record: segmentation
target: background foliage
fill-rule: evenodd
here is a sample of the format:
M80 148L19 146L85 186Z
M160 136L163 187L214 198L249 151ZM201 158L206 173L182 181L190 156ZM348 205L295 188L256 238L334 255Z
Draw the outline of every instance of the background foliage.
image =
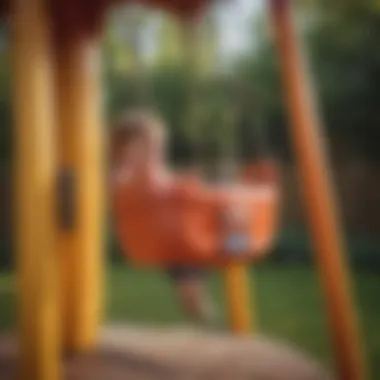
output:
M220 53L220 21L217 16L222 4L214 7L201 26L199 42L192 52L199 62L198 79L193 87L196 95L196 123L186 124L183 117L189 114L189 83L194 79L190 75L194 65L181 38L184 29L172 18L146 11L119 11L111 17L104 40L104 67L105 103L109 122L124 108L135 104L148 103L159 109L168 122L172 138L171 156L175 164L188 163L199 157L203 163L212 164L219 161L224 154L236 154L241 158L248 158L268 149L281 160L284 171L285 212L276 255L272 260L309 262L310 252L307 236L303 229L304 221L289 142L277 61L270 29L266 14L251 14L252 48L223 62ZM345 226L349 236L351 251L356 263L374 269L379 268L380 196L379 146L380 136L380 51L377 47L380 36L380 12L377 1L351 0L299 2L296 15L310 58L310 62L319 96L322 116L325 123ZM11 253L11 222L10 218L12 147L11 141L10 74L10 49L7 22L3 20L0 31L0 194L3 205L0 226L0 265L9 265ZM153 37L154 49L147 47L146 40Z

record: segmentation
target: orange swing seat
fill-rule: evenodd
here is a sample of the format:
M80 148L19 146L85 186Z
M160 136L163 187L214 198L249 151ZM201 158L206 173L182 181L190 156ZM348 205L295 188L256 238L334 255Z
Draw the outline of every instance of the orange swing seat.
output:
M195 179L178 180L170 190L160 194L153 194L145 189L119 186L114 194L116 228L123 252L135 265L166 267L178 265L190 265L206 267L222 266L234 262L245 262L259 259L267 253L273 241L276 228L279 196L273 170L252 166L246 172L245 183L241 185L222 187L207 187ZM228 225L226 220L230 212L240 212L241 223Z

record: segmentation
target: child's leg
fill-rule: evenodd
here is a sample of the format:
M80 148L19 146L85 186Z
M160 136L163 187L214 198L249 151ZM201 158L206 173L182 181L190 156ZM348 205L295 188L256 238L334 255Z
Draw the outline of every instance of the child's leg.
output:
M205 324L214 324L216 318L215 311L212 303L208 296L207 292L204 285L203 273L197 269L191 268L173 268L168 271L169 276L173 282L183 311L191 318Z

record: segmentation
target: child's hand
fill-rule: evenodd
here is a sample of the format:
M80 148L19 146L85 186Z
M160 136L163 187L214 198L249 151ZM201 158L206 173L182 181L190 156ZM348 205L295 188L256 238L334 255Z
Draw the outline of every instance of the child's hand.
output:
M247 226L248 222L248 215L242 204L240 202L232 200L232 202L228 205L226 210L225 213L227 228L230 229L235 230L239 230L243 229Z
M248 215L242 204L237 202L233 202L227 207L225 215L225 227L224 234L225 238L224 243L224 248L227 254L242 254L250 250L250 245L251 243L249 231L249 222Z
M250 166L248 166L243 173L243 179L249 182L254 181L262 183L278 183L280 179L280 176L278 168L273 162L264 162L260 163Z

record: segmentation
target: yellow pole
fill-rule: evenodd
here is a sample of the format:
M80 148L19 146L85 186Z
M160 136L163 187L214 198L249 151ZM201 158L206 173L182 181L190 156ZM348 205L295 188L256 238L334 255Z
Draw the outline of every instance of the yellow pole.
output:
M57 310L58 306L57 267L59 258L56 254L54 204L55 172L53 111L51 57L49 35L48 18L46 12L46 4L44 0L16 0L12 2L11 16L13 37L13 51L15 146L16 213L19 318L19 362L20 378L26 380L57 380L60 376L58 318Z
M309 220L317 255L317 261L328 311L340 380L362 380L366 379L364 359L354 309L351 299L349 279L340 235L340 231L332 189L329 168L321 136L320 125L314 104L312 89L309 83L299 44L293 24L290 4L288 0L271 0L271 7L274 29L280 58L283 70L283 78L292 126L291 131L303 187Z
M252 317L250 311L249 279L245 264L233 264L228 266L225 273L227 304L228 308L230 325L232 332L238 335L246 335L250 333L252 329Z
M102 227L104 206L102 185L103 159L103 136L100 111L100 44L98 40L85 38L79 33L67 39L57 46L56 55L56 77L58 92L59 136L60 167L71 172L75 182L73 187L74 223L69 229L61 227L59 235L62 274L62 307L64 344L66 351L77 352L86 351L92 348L95 342L101 317L103 277L103 231Z
M236 334L243 335L251 333L252 329L252 319L254 316L254 311L252 307L250 289L250 277L245 264L234 264L227 267L225 275L227 302L231 330ZM228 166L236 163L236 153L234 149L236 145L234 142L234 132L233 123L236 118L233 114L235 110L229 115L226 115L222 127L229 129L224 135L224 144L222 140L222 152L223 157L226 161L221 163L223 173L226 178L231 178L231 169L235 171L236 168L231 168Z

